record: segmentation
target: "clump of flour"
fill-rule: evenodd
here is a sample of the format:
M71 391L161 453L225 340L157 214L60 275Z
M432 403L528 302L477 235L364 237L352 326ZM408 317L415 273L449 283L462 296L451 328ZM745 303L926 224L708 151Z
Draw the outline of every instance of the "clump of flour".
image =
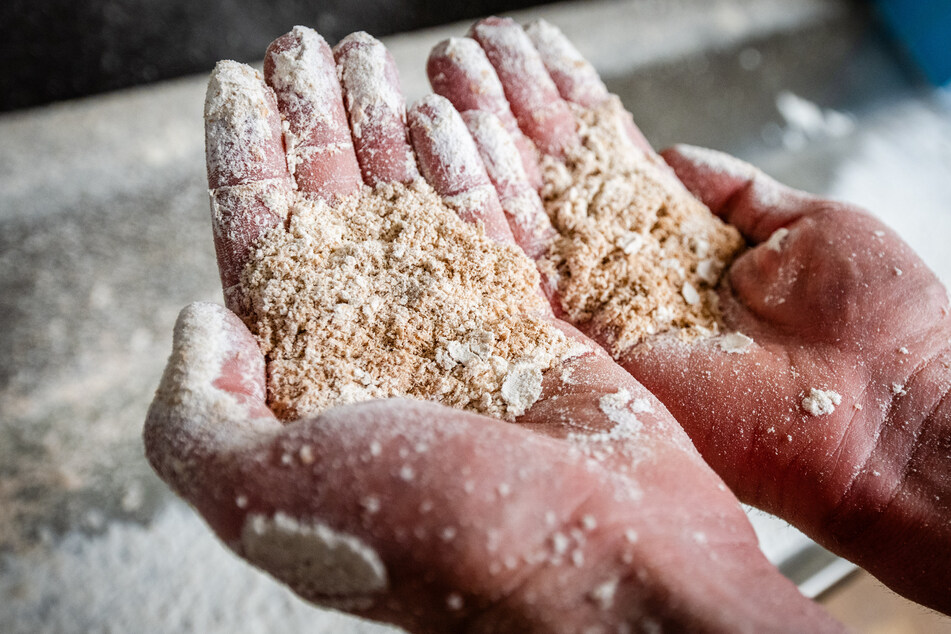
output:
M279 512L272 517L254 514L248 516L242 529L241 542L243 553L248 560L266 570L298 592L306 596L326 597L330 599L353 599L357 597L368 597L386 589L388 583L386 569L375 551L356 537L338 532L319 522L303 523L285 514Z
M488 239L479 227L463 222L423 181L411 185L383 184L331 203L300 197L291 207L289 226L272 229L261 241L242 275L246 320L267 358L269 405L282 420L296 419L339 404L399 396L425 399L510 420L524 412L541 394L542 373L560 360L578 352L579 347L543 318L544 301L537 292L538 275L532 262L517 249Z
M711 214L659 161L633 146L627 139L623 107L615 96L593 110L574 106L582 145L567 151L565 158L544 158L542 199L558 235L539 267L556 284L562 307L573 322L589 322L607 337L616 353L640 342L647 335L673 330L686 340L719 332L719 318L714 289L723 270L745 244L737 231Z
M748 353L750 348L754 343L753 339L741 332L732 332L721 336L718 342L720 348L729 354L744 354Z
M811 388L808 394L801 400L801 405L804 410L813 416L819 416L831 414L835 411L836 406L841 404L842 398L840 394L832 390L824 390L815 388Z

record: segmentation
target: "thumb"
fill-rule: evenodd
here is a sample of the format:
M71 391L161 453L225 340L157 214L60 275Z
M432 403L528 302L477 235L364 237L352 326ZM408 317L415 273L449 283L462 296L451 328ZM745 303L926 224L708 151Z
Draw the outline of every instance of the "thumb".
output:
M680 144L663 151L662 155L684 185L717 215L734 226L751 242L758 243L767 240L774 231L793 222L809 212L812 204L816 199L812 196L779 183L754 166L722 152L695 146Z
M146 457L159 475L180 495L194 505L212 521L222 506L219 499L225 492L215 484L221 480L222 468L230 456L283 427L266 405L265 361L252 335L236 315L217 304L197 302L186 306L179 315L174 329L173 348L167 366L148 413L143 433Z

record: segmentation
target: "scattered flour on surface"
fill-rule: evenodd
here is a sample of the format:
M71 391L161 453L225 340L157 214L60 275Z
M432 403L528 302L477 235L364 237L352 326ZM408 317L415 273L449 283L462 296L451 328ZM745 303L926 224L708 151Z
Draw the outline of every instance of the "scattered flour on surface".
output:
M947 200L951 199L951 179L947 178L948 168L951 163L951 108L925 97L921 99L905 99L882 109L863 122L854 146L850 146L845 159L837 168L827 194L833 197L843 199L868 209L898 233L939 277L946 286L951 284L951 259L948 255L946 235L951 234L951 214L947 213Z
M148 527L135 523L111 522L104 533L93 538L75 531L60 541L17 557L0 556L0 597L4 597L4 608L0 610L0 631L95 632L142 630L144 622L154 634L193 632L249 634L272 631L278 626L286 631L328 634L339 632L383 634L403 631L312 606L299 599L285 586L248 565L224 547L192 509L179 502L172 502L154 518Z
M816 104L789 91L784 90L779 93L776 99L776 107L787 123L782 139L784 145L788 150L801 150L809 141L827 138L837 138L849 135L855 128L855 122L850 115L830 109L823 109Z
M834 412L836 407L840 404L842 399L840 394L832 390L824 390L811 388L809 394L804 397L801 402L802 407L805 411L814 416L818 416L830 414Z

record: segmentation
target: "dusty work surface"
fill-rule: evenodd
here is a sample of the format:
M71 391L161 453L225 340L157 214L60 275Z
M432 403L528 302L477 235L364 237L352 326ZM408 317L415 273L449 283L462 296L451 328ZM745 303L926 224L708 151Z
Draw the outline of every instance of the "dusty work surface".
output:
M383 631L379 627L306 606L274 582L234 558L216 542L204 525L153 476L143 457L139 430L170 347L172 325L179 308L194 300L220 301L205 187L201 116L205 77L199 77L0 118L0 444L0 632L130 631L144 627L150 632ZM951 281L951 260L942 241L950 232L951 114L935 95L912 85L844 2L696 1L669 3L639 1L558 5L531 13L561 26L603 73L654 143L695 142L737 152L791 183L867 205L902 233L946 281ZM464 26L389 38L410 101L424 93L423 61L430 45ZM764 549L780 563L793 546L779 533L764 533Z

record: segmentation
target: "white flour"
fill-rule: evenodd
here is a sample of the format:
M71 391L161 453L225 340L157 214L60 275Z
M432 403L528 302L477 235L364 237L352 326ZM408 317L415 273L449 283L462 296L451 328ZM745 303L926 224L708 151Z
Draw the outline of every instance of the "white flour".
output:
M312 608L275 581L232 555L192 511L177 501L160 513L147 528L135 524L113 523L103 535L92 539L75 532L47 551L35 551L23 557L0 559L0 631L7 633L32 632L131 632L147 630L151 634L192 632L257 634L278 629L286 632L376 634L400 631L336 613Z
M802 398L801 405L804 410L813 416L821 416L831 414L835 411L836 406L841 405L842 398L840 394L832 390L828 390L811 388L808 394Z

